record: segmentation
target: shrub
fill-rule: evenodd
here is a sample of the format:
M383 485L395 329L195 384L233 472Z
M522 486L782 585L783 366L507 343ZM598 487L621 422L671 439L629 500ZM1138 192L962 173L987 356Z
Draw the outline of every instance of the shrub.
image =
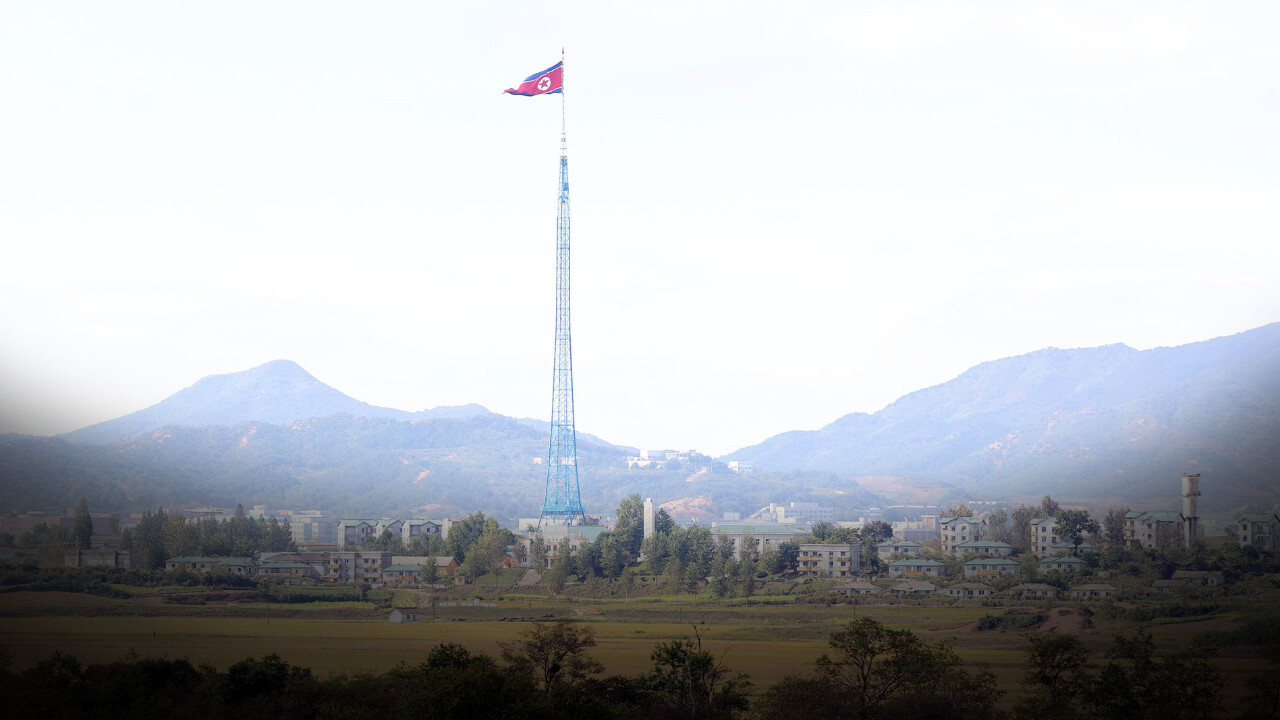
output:
M985 615L978 622L977 627L978 631L999 631L1003 632L1012 631L1028 630L1040 625L1047 619L1046 615L1038 613L1032 614L1020 613L1016 614L1006 613L1002 615Z

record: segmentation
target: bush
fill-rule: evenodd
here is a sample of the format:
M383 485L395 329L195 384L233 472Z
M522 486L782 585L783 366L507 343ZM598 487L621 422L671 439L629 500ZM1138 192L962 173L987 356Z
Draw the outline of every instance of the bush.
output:
M1002 632L1028 630L1038 626L1047 620L1047 616L1039 613L1033 614L1016 614L1006 613L1002 615L985 615L978 622L977 627L978 631L998 631Z
M1149 622L1158 618L1180 618L1214 614L1221 610L1220 606L1213 604L1196 605L1183 603L1176 603L1171 605L1124 608L1113 605L1108 607L1108 612L1112 618L1140 622Z
M285 603L331 602L358 601L363 599L361 591L358 587L351 586L317 587L308 587L277 585L271 585L262 590L262 596L270 602Z

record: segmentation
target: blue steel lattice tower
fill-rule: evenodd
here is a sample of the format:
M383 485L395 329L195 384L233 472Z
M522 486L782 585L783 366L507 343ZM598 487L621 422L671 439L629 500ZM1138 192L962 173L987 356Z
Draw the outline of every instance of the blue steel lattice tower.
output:
M578 481L572 369L572 351L570 313L570 219L566 137L563 124L563 97L562 93L562 128L556 246L556 318L551 421L547 485L538 527L545 525L585 525Z

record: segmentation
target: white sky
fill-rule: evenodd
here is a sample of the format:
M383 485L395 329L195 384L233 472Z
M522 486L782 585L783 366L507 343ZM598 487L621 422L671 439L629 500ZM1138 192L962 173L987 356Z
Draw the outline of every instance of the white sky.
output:
M288 357L333 387L366 402L409 410L475 401L507 416L548 417L554 321L554 247L560 99L500 94L566 51L573 229L574 353L578 428L617 443L725 453L786 430L817 428L850 411L874 412L904 393L948 380L976 363L1047 347L1180 345L1280 321L1280 4L1272 2L701 2L576 3L4 2L0 16L0 432L59 433L139 410L202 378Z

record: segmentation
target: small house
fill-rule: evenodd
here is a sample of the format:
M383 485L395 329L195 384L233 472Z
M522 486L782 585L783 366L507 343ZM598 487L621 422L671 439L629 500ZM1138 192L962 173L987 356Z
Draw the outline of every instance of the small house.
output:
M1193 586L1221 586L1225 584L1225 579L1222 572L1218 571L1209 571L1179 570L1174 572L1170 579L1176 581Z
M1060 555L1041 559L1039 562L1039 568L1041 572L1049 572L1053 571L1062 572L1069 572L1078 571L1087 566L1086 561L1081 558L1069 555L1065 556Z
M890 577L940 577L946 575L946 564L936 560L924 558L900 559L889 564L888 568Z
M876 545L876 551L879 558L883 560L887 560L893 555L900 555L912 558L916 558L921 556L924 547L919 543L911 540L887 540Z
M1013 552L1013 546L1007 542L988 540L972 540L965 542L958 543L953 546L953 555L959 557L969 553L981 556L992 557L1009 557Z
M959 583L943 589L943 592L950 596L962 599L988 599L994 594L994 587L985 583Z
M389 617L389 622L395 623L418 622L423 620L423 612L416 609L407 609L395 608L391 610Z
M854 580L840 584L828 590L829 593L847 596L860 595L867 595L877 593L881 591L879 587L864 578L859 578Z
M1070 595L1075 598L1084 599L1106 598L1111 596L1118 592L1118 588L1105 584L1085 584L1072 587L1069 591Z
M938 592L938 587L929 582L921 580L905 580L889 588L900 598L932 595Z
M1019 600L1040 599L1051 599L1057 597L1057 588L1051 585L1043 583L1025 583L1009 588L1006 592L1016 596Z
M981 577L995 577L1012 576L1016 574L1021 566L1019 562L1010 558L998 557L978 557L964 563L964 574L966 578Z

